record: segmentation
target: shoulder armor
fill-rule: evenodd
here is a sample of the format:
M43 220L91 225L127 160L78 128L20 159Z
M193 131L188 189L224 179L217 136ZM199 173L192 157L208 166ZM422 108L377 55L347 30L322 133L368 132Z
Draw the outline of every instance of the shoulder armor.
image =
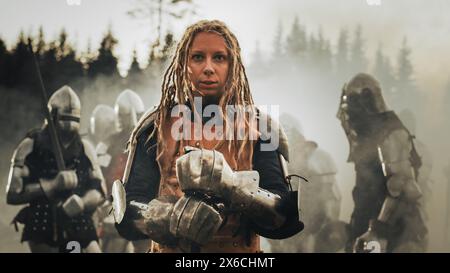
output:
M278 130L279 134L279 142L277 150L277 152L281 154L286 160L287 161L289 161L289 148L288 139L286 134L283 128L279 122L274 120L267 114L263 112L259 111L259 109L257 109L258 114L257 115L257 120L262 119L267 121L267 127L268 131Z
M127 149L128 155L123 176L122 179L122 183L126 184L131 170L131 167L136 149L138 137L147 129L154 124L154 122L157 116L158 110L157 112L157 107L153 107L147 111L141 118L131 134L130 138L127 144Z
M396 163L410 160L410 158L412 147L410 136L407 130L398 129L392 131L384 140L379 147L380 157L381 161L387 164L392 163Z
M31 137L27 137L23 139L14 152L11 162L11 165L8 177L8 180L6 190L8 197L11 193L16 194L20 194L23 189L23 178L29 176L29 169L25 164L25 160L28 155L33 151L34 141Z
M147 110L138 122L136 126L130 135L129 144L133 144L133 140L137 140L137 139L145 130L149 128L153 125L157 115L158 111L156 106L152 108L148 110Z
M34 144L34 140L29 137L25 137L27 138L23 139L14 152L11 163L13 167L22 167L24 166L26 157L33 151Z

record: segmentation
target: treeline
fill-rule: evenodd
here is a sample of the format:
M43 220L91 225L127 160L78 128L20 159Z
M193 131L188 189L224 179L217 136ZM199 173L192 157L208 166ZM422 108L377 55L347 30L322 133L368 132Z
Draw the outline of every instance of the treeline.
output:
M297 74L316 82L318 78L324 81L330 81L342 84L358 72L370 73L376 76L383 85L385 94L394 104L401 103L402 98L419 96L415 79L414 68L411 59L412 51L405 37L400 42L395 60L391 60L383 51L382 41L378 46L376 53L370 56L367 51L363 28L359 24L352 29L342 28L336 41L332 41L326 37L320 27L315 31L308 31L306 27L300 23L300 20L296 17L289 29L286 32L281 23L279 23L273 40L272 51L269 56L261 52L258 42L251 58L250 73L257 77L265 77L287 70L291 73Z
M77 90L82 92L88 81L100 76L120 79L123 85L136 85L136 77L140 75L156 79L159 75L163 64L173 44L173 37L171 33L167 35L162 49L152 48L149 58L149 64L145 69L141 69L137 60L135 51L128 75L125 79L121 79L117 66L119 59L113 54L118 41L109 29L102 39L98 49L92 51L89 45L87 52L78 52L74 45L76 41L69 41L67 33L64 29L60 32L58 40L50 41L45 40L43 28L41 27L36 37L26 37L22 31L15 44L9 50L4 41L0 38L0 86L12 89L22 89L32 96L36 87L34 67L28 45L31 44L39 63L44 83L50 92L63 85L72 82L76 83Z
M130 88L143 95L151 91L155 91L161 82L161 74L174 43L173 35L169 33L165 37L164 43L159 47L149 44L151 48L147 67L141 69L134 50L133 55L133 60L126 77L120 76L118 68L118 59L114 52L118 42L112 31L108 30L103 37L97 49L93 50L89 47L87 51L81 52L75 48L76 41L71 40L63 28L56 40L46 41L44 31L41 26L36 36L25 36L23 32L20 33L15 44L8 48L5 42L0 38L0 111L0 126L8 126L9 130L4 130L0 138L3 143L16 143L28 129L39 126L43 120L42 109L43 105L35 68L29 47L30 43L38 61L43 81L49 95L65 84L70 85L78 94L82 100L82 111L84 124L95 105L99 103L106 103L112 105L117 94L126 88Z

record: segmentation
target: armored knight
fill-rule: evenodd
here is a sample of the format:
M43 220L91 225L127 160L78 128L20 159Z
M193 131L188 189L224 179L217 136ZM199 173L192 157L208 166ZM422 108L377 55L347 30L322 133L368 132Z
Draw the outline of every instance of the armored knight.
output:
M22 236L22 241L27 241L32 252L52 252L65 251L71 249L69 242L75 241L85 252L99 252L98 239L91 216L94 211L104 200L103 176L99 166L94 148L86 141L81 139L79 134L80 120L80 100L74 91L68 86L63 86L52 95L48 102L48 107L54 121L60 139L62 154L66 169L59 172L49 137L48 120L41 129L31 131L20 143L13 154L7 188L7 203L13 205L29 204L16 215L15 221L25 225Z
M339 219L341 196L337 183L336 178L337 169L333 160L329 154L322 149L318 148L318 143L306 139L301 132L301 127L298 121L295 117L288 114L283 114L280 118L287 136L290 141L290 151L291 159L288 165L289 174L299 174L307 179L307 182L303 180L292 180L292 184L294 188L299 188L298 192L301 193L299 207L304 208L302 215L302 220L305 224L305 228L302 233L284 240L269 240L272 252L289 252L293 253L312 252L336 252L345 245L345 233L342 228L336 230L329 227L342 227L343 223L338 221ZM321 231L327 229L327 234ZM329 239L332 233L333 239Z
M112 181L118 177L110 177L107 175L114 173L113 171L108 171L112 160L113 161L122 154L110 154L107 152L112 150L110 146L116 143L110 143L112 136L118 132L117 127L117 116L114 108L103 104L100 104L95 107L92 113L90 121L90 133L96 145L96 152L99 164L102 170L105 174L105 180L107 187L107 192L110 193ZM133 250L131 243L120 236L115 228L113 215L111 213L111 205L110 200L106 200L96 211L94 215L94 219L97 227L97 231L100 241L100 246L103 253L125 253L132 252ZM122 166L117 166L120 170L124 170Z
M414 145L412 136L393 111L389 111L383 99L379 82L371 76L366 74L357 74L343 89L340 107L337 115L347 135L350 146L350 153L348 161L355 163L356 183L352 193L354 201L354 210L351 217L350 228L350 233L347 250L358 252L383 251L392 252L425 252L427 237L427 230L422 213L422 192L418 184L417 177L421 162Z

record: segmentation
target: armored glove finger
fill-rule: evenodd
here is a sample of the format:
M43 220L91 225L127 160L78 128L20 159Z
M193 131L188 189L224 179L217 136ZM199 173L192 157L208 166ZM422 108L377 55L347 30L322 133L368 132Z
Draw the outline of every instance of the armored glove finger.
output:
M223 221L223 220L218 211L210 205L194 197L182 196L175 205L170 222L170 232L177 237L189 240L200 245L203 245L210 241L219 228Z
M40 183L41 187L45 194L49 199L52 199L56 192L66 190L70 190L75 188L78 184L78 178L76 172L73 170L66 170L58 173L54 179L40 179Z
M77 184L78 184L78 180L76 172L73 170L65 170L67 171L62 171L57 175L56 180L56 190L70 190L76 188Z
M195 149L177 159L176 166L177 177L181 188L184 192L195 191L210 194L216 197L223 198L229 200L234 189L237 185L237 174L230 167L226 161L222 153L214 150L199 149Z
M63 203L62 208L65 213L71 218L81 214L84 210L84 203L81 197L75 194L71 196Z

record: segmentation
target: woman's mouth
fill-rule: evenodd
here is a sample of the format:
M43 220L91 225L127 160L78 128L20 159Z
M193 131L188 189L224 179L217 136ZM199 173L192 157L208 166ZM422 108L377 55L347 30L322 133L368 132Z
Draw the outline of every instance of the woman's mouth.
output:
M200 87L209 88L213 88L217 87L218 83L217 81L200 81Z

